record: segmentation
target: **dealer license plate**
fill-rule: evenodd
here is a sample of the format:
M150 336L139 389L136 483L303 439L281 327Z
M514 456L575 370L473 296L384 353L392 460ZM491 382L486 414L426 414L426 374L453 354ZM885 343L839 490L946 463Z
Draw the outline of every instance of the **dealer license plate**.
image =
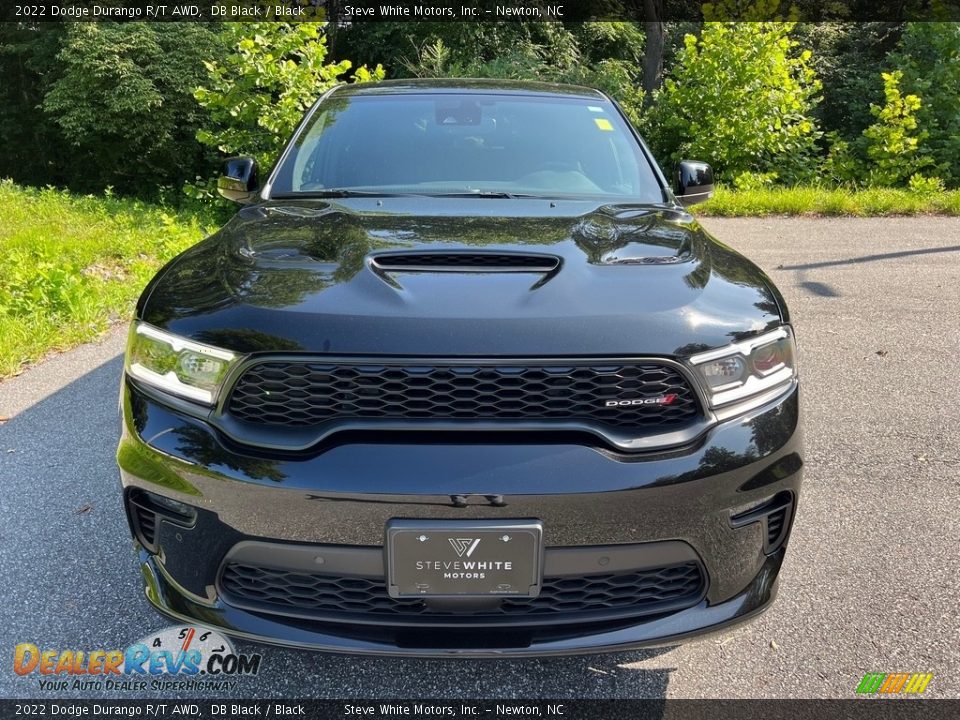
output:
M542 579L542 524L537 521L441 521L404 519L390 521L386 528L386 560L389 594L393 597L434 596L441 597L489 596L511 596L534 597L539 593Z

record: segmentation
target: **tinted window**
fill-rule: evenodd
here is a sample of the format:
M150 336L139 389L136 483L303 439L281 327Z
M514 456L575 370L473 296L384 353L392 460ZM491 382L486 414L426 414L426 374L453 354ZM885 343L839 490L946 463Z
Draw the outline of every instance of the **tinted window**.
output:
M663 202L662 192L653 171L617 110L609 103L582 99L469 94L405 94L332 99L319 107L280 168L273 189L275 195L341 190L424 193L502 192L548 196L569 196L626 199L638 202Z

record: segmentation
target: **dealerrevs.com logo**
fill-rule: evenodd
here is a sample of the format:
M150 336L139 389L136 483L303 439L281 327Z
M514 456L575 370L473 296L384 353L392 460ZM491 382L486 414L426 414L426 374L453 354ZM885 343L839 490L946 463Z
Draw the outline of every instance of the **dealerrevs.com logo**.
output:
M173 626L151 634L123 649L43 649L32 643L19 643L14 650L13 670L17 675L36 677L40 690L95 690L118 691L167 690L207 690L220 691L233 689L238 683L231 678L246 675L257 675L262 657L258 654L237 654L231 642L217 631L197 626ZM162 676L187 676L187 679L169 680Z
M910 673L901 672L897 673L866 673L854 691L858 694L923 694L934 677L933 673Z

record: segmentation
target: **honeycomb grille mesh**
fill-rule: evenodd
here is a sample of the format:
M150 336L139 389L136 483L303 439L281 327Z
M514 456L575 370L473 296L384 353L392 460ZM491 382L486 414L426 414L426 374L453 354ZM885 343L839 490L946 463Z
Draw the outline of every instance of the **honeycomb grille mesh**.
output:
M694 604L702 594L704 581L700 568L695 562L671 566L618 573L545 578L539 596L535 598L504 598L498 609L470 614L478 616L586 614L620 610L634 611L638 614L654 613L667 607L671 609ZM393 616L418 616L451 615L456 613L431 609L419 598L394 599L389 596L383 579L363 578L301 573L231 562L225 568L221 580L222 588L229 597L259 606L275 608L279 612L303 612L327 615L371 614Z
M267 361L249 367L235 384L228 402L228 412L238 419L256 424L309 427L340 421L380 419L407 420L450 420L569 422L642 430L674 429L698 417L699 408L695 393L682 375L673 368L656 363L596 365L571 364L475 365L373 365ZM606 402L615 401L647 401L643 404L608 407Z

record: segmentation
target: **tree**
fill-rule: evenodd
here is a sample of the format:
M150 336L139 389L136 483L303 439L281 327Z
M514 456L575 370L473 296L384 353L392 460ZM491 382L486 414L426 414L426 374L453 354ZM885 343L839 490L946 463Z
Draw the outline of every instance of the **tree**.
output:
M675 66L657 96L648 123L649 138L662 159L698 158L713 163L719 175L729 180L743 172L775 171L786 180L797 179L809 163L818 131L810 112L818 100L820 85L810 65L810 51L798 52L797 43L788 36L794 23L768 22L727 23L707 22L699 38L687 34Z
M421 67L420 60L439 42L446 49L445 64L450 75L463 76L467 69L499 65L502 74L508 74L511 62L524 66L545 65L559 70L575 66L581 59L580 49L572 32L560 23L536 21L486 22L389 22L357 23L352 27L337 29L336 57L354 57L360 62L379 62L388 67L392 76L428 76L434 74L430 67ZM520 71L514 70L513 77Z
M220 53L217 30L198 23L71 23L62 38L57 58L56 72L43 97L42 109L47 118L59 128L60 141L85 159L82 173L73 173L68 182L78 190L98 190L109 185L121 192L151 195L162 185L180 186L185 180L210 167L214 157L194 140L195 134L205 115L191 94L204 75L203 59Z
M822 84L823 101L816 107L814 113L822 130L827 133L835 132L840 139L855 142L873 121L870 111L871 103L883 103L883 83L878 69L885 66L888 54L898 45L903 29L904 23L870 22L799 23L794 38L812 51L811 64Z
M8 177L27 184L62 184L65 171L72 167L60 137L59 127L42 111L43 96L57 68L57 54L68 24L60 23L0 23L0 138L0 177Z
M383 79L384 71L380 65L371 70L364 66L354 69L349 59L325 64L327 53L325 24L312 22L298 23L228 23L224 32L228 51L221 61L206 61L207 76L202 86L195 91L195 99L211 114L208 124L197 132L197 140L228 155L247 154L255 156L263 167L269 167L277 157L306 111L327 90L344 79L360 82Z
M652 93L660 88L663 74L664 51L666 38L665 27L663 20L663 0L644 0L644 28L645 38L643 62L643 88L648 97L652 97Z
M950 186L960 186L960 24L947 22L935 23L917 22L908 24L900 48L890 56L891 65L899 72L904 91L922 98L916 113L916 121L922 131L926 133L922 148L932 156L936 165L936 171Z
M568 26L576 44L581 61L591 64L599 63L605 60L617 60L639 65L642 60L644 49L644 35L641 22L605 22L583 22L573 23Z

